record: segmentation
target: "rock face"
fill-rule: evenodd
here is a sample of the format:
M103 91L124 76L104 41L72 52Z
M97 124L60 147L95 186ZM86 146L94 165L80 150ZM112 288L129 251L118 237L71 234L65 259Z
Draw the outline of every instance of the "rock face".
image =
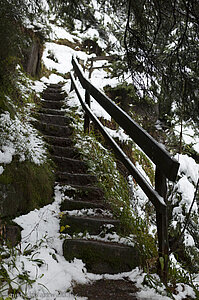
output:
M33 42L29 53L29 57L27 65L27 73L31 75L32 76L38 75L40 67L41 51L41 47L39 42L33 40Z
M0 243L4 241L5 242L11 247L13 247L17 245L21 240L21 232L22 228L20 226L13 222L6 221L4 222L0 221Z
M112 274L131 271L134 268L140 263L139 258L139 253L136 248L119 244L110 243L91 240L71 239L69 240L65 240L63 246L64 255L67 260L73 260L75 257L83 260L86 265L88 271L93 273L100 274Z
M20 162L15 158L11 163L7 165L4 172L0 177L0 218L13 218L20 215L28 212L33 209L41 207L50 203L53 201L54 175L52 172L52 166L48 163L37 165L32 162L28 161Z

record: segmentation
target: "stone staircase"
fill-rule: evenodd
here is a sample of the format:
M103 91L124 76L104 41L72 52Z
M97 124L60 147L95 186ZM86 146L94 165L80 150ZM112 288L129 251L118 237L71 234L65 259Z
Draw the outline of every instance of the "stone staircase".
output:
M91 235L98 235L102 231L104 227L112 227L113 231L120 232L121 226L120 221L113 218L111 213L107 213L109 206L105 203L103 191L97 187L97 178L88 173L87 166L74 146L73 141L73 129L70 125L72 120L61 110L65 96L62 90L62 84L50 84L42 95L41 107L37 113L37 118L34 122L35 127L42 133L47 143L53 159L57 167L56 176L56 180L61 185L66 186L71 186L71 188L65 190L66 200L63 201L60 208L63 213L60 223L61 228L67 228L62 232L72 235L82 232L87 232ZM92 239L88 240L81 238L73 238L63 240L63 256L69 261L74 259L75 257L83 260L86 265L87 270L92 273L103 274L107 273L112 274L129 271L140 265L139 253L137 248L111 242L106 242ZM113 292L113 282L109 280L110 284L108 286L108 281L104 280L104 289L106 285L106 295L99 290L94 291L83 286L73 290L79 295L88 297L88 299L119 299L137 299L135 295L136 289L131 282L123 280L119 280L117 286L117 294ZM73 210L81 210L84 209L94 209L97 215L70 215ZM94 290L96 285L93 285Z

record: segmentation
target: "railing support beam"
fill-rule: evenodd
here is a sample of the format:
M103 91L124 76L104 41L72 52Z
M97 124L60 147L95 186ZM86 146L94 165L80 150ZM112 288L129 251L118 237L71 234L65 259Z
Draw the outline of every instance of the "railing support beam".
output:
M84 133L87 133L85 132L89 133L90 131L90 120L89 116L85 111L84 124ZM86 89L85 92L85 102L89 107L90 109L90 95L88 91Z
M158 268L158 272L160 277L165 284L167 283L168 271L168 257L169 253L168 232L168 218L167 207L166 207L164 212L160 212L156 210L156 222L157 226L158 242L159 250L158 248L159 255ZM156 167L155 176L155 190L163 197L166 204L167 204L166 200L167 190L166 178L158 167Z

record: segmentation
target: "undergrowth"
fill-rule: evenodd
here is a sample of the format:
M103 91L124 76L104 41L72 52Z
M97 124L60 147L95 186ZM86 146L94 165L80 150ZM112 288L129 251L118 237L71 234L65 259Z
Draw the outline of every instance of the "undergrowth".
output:
M27 244L27 245L22 252L20 245L13 247L11 247L7 244L0 245L0 252L1 250L0 257L0 300L10 300L18 297L19 296L23 299L29 300L31 298L27 296L28 289L31 288L36 281L44 276L44 274L40 274L36 271L34 277L29 271L25 269L25 263L26 261L34 264L36 270L46 263L43 259L37 258L35 256L38 252L45 240L41 238L35 245ZM48 291L46 287L39 283L38 284ZM18 267L20 263L20 268Z
M137 217L133 216L131 209L130 196L130 188L127 179L121 174L117 168L116 160L115 156L100 143L96 139L95 133L91 131L89 135L83 133L83 122L80 116L73 111L70 115L75 119L74 124L74 137L76 141L76 146L86 161L90 172L97 177L99 187L104 191L106 203L111 206L111 210L116 217L120 219L122 226L121 234L125 236L131 236L139 249L143 264L145 264L147 260L151 260L152 258L157 257L157 248L155 240L149 233L147 224L148 223Z
M142 208L146 218L141 218L135 207L132 204L133 198L129 201L130 197L129 192L129 186L127 180L119 173L114 155L104 147L103 137L100 137L101 144L96 139L96 135L98 138L99 132L92 132L88 135L83 132L83 121L81 118L81 114L76 113L74 107L71 115L74 120L74 136L76 140L76 145L84 158L86 159L91 173L97 176L100 187L104 190L107 203L109 203L115 216L121 220L122 228L122 235L131 237L132 241L136 243L141 255L144 269L146 273L144 284L156 290L159 294L166 295L172 299L175 299L173 295L178 294L181 289L184 289L194 295L194 292L197 298L187 298L188 299L199 299L198 286L194 281L194 275L182 267L180 269L177 264L170 261L169 264L168 285L165 287L158 276L156 275L158 258L157 243L157 238L154 231L153 236L149 234L149 228L151 228L151 222L154 223L155 214L153 209L145 203L145 207ZM134 164L136 160L143 168L153 185L154 183L154 171L152 165L141 151L131 145L133 150L130 154ZM131 152L128 146L127 148L127 152Z

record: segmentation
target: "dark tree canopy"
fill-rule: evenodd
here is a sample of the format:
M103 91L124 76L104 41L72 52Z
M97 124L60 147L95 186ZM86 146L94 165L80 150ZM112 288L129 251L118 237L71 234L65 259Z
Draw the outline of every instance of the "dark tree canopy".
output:
M31 39L32 37L30 33L31 31L25 28L25 20L31 20L31 16L32 16L39 11L40 5L38 0L34 0L27 3L27 0L0 0L0 39L1 43L0 48L0 111L3 106L7 102L6 97L3 101L4 96L9 94L16 90L15 87L16 78L17 74L16 69L16 65L20 63L24 66L26 58L26 53L28 48L31 44Z
M154 101L159 103L160 111L160 117L164 118L165 115L171 113L171 107L174 102L177 106L182 119L186 120L190 118L198 122L199 110L199 43L199 0L135 0L96 0L102 10L108 12L114 10L120 18L123 23L127 21L125 33L120 31L121 36L126 38L124 38L129 68L132 74L133 83L137 94L144 98L149 97ZM24 0L0 0L0 16L1 20L0 29L0 38L1 42L0 53L0 63L1 75L4 69L2 62L6 59L11 59L17 52L20 56L24 41L23 32L19 30L22 24L23 27L23 19L27 17L31 18L31 10L37 12L33 17L38 14L38 10L41 3L39 0L33 0L28 2ZM106 38L106 32L99 20L96 20L93 6L91 0L47 0L52 10L56 12L60 17L60 19L65 20L67 25L73 29L75 20L77 19L82 21L82 32L91 26L93 26L98 29L100 35ZM32 7L30 11L30 4Z
M198 122L199 110L199 88L199 43L199 4L198 0L170 0L166 1L162 0L150 0L134 1L130 0L129 5L128 18L125 37L125 43L129 65L134 83L140 93L155 98L160 104L160 113L163 115L169 113L171 105L174 101L179 107L180 113L185 120L191 117Z

